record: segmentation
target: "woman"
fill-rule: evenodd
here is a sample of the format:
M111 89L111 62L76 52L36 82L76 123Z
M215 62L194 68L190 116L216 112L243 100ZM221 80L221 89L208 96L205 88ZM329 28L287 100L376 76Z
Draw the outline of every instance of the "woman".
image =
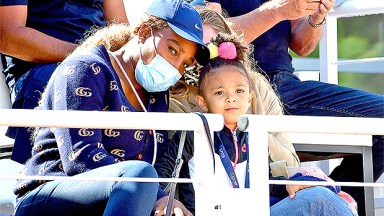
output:
M202 41L202 27L200 14L187 3L182 0L154 0L146 11L147 14L134 30L122 32L124 45L111 52L103 44L85 49L87 42L64 60L59 66L50 80L40 102L39 109L52 110L89 110L131 112L152 111L165 112L168 108L168 96L167 89L181 77L186 67L193 65L196 59L202 65L209 59L209 52ZM167 136L166 131L152 131L108 129L104 130L85 128L80 129L64 128L36 128L32 157L26 164L23 173L29 176L80 176L139 177L156 178L157 174L151 165L164 144L161 137ZM152 210L159 213L163 212L167 198L159 188L157 183L103 182L86 182L19 180L15 190L18 202L15 215L149 215ZM181 204L176 202L175 214L180 215L191 215ZM117 41L111 38L112 45ZM89 40L94 40L92 35Z

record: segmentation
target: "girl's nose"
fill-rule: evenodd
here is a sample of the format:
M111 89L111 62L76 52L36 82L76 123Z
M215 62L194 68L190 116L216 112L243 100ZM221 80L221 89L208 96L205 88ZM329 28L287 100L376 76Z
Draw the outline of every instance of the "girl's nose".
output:
M226 100L227 103L231 103L236 102L236 98L234 97L228 97Z

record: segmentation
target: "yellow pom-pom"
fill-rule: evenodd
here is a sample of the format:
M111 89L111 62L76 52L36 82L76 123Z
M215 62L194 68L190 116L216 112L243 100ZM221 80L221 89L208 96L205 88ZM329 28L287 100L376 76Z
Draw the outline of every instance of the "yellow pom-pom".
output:
M210 52L210 59L212 59L218 56L218 48L215 44L211 43L207 45L209 46L208 47Z

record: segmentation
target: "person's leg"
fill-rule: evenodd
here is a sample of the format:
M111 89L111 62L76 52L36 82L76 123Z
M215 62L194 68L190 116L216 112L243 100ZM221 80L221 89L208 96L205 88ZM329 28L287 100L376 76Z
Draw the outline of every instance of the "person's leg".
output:
M328 189L324 187L313 187L298 191L294 199L288 197L277 203L270 208L270 216L280 216L284 215L297 216L353 216L353 214L347 203L343 199L333 192Z
M61 215L65 216L69 215L74 216L95 215L111 215L115 216L126 215L140 216L145 215L149 215L156 200L158 188L158 183L115 182L107 181L102 182L90 181L50 181L30 192L26 196L17 207L15 216L30 215L30 216L45 215L49 215L56 216ZM156 178L157 174L153 167L148 163L139 161L126 161L92 170L76 176L83 177L141 177Z
M300 81L295 75L285 72L281 72L274 76L272 83L274 86L283 103L286 114L293 115L324 116L355 117L371 117L384 118L384 96L356 89L314 81ZM358 181L363 182L362 163L361 154L343 159L342 163L333 171L330 177L337 181L349 181L353 182ZM373 136L373 172L375 181L381 176L384 170L384 136ZM353 196L359 204L359 213L364 216L364 196L363 188L355 187L342 187L342 190Z

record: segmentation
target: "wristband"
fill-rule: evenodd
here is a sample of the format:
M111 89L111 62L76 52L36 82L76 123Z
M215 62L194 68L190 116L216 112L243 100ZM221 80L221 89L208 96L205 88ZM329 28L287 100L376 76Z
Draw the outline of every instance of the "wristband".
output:
M326 24L326 19L325 16L322 22L318 24L314 24L312 21L312 17L313 16L309 15L308 20L309 25L314 28L318 28Z

